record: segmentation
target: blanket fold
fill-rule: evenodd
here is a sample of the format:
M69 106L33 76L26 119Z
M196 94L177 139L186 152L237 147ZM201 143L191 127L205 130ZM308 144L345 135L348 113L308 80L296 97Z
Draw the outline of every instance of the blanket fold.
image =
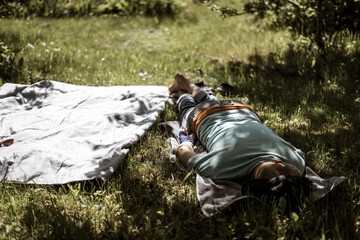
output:
M226 180L215 180L196 174L196 189L197 195L202 211L205 216L209 217L224 209L235 202L242 199L249 197L242 195L242 188L240 184ZM328 179L323 179L316 174L310 167L306 167L306 173L305 177L312 181L312 200L316 201L324 196L332 190L338 185L346 180L347 178L343 176L336 177L332 177ZM176 121L168 121L170 122L161 123L160 125L168 135L171 144L170 161L175 164L177 164L181 169L185 168L176 160L175 151L179 144L178 138L178 134L181 129L180 122ZM197 141L193 151L198 154L206 154L206 148Z
M131 145L136 142L155 121L159 113L165 108L165 104L168 100L168 91L166 86L122 86L100 87L80 86L53 81L44 80L31 85L5 84L0 87L0 142L9 138L14 139L14 143L7 147L0 147L0 180L22 183L47 184L63 184L69 182L89 180L96 178L105 179L111 176L127 153Z

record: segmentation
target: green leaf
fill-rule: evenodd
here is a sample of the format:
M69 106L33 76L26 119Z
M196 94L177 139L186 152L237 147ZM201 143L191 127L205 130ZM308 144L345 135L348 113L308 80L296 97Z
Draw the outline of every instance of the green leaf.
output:
M193 170L191 171L187 174L183 180L184 182L188 177L189 179L189 175L190 176L194 173L196 172Z
M315 68L314 67L316 64L316 59L313 59L312 61L311 68Z
M298 214L294 212L291 212L291 218L294 222L298 222L299 218Z

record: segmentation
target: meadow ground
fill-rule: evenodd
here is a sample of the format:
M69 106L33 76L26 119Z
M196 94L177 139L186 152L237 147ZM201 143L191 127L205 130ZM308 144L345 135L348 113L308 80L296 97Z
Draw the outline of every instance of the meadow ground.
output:
M11 239L217 239L358 239L360 228L360 144L359 133L360 119L359 36L342 35L334 38L324 54L320 54L315 46L306 39L292 36L285 31L270 30L263 22L254 22L252 16L246 15L224 19L204 6L189 1L186 10L174 18L160 18L131 17L125 18L101 17L91 17L56 19L36 18L27 20L17 19L0 19L0 41L17 52L15 62L20 69L15 78L3 82L31 83L45 79L85 85L169 85L178 71L195 81L203 81L206 85L215 87L222 83L229 83L236 88L230 97L247 102L258 112L262 121L282 137L305 152L307 164L324 178L337 175L348 175L348 180L324 198L314 203L306 202L300 212L285 215L282 207L250 202L239 204L226 211L209 218L203 216L196 198L194 176L189 177L169 162L169 145L164 134L156 124L146 134L131 150L123 164L113 177L104 182L98 181L76 183L60 186L32 186L0 182L0 239ZM169 104L159 118L157 123L177 119L176 109Z

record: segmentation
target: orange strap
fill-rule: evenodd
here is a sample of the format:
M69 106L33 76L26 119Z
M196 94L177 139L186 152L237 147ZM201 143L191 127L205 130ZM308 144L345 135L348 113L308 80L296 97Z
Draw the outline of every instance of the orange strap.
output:
M247 109L251 111L257 115L255 111L250 107L244 104L240 103L235 103L231 105L216 105L208 108L200 112L193 120L193 126L196 134L198 126L200 123L205 117L214 113L226 110L237 109Z
M12 145L14 143L14 139L8 139L2 142L0 142L0 147L4 146L5 147Z

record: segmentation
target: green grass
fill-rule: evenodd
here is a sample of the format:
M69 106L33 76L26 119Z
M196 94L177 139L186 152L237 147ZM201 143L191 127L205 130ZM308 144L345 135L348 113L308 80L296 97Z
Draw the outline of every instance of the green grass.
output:
M239 24L236 18L224 21L216 15L196 5L193 10L174 20L166 19L159 23L157 18L98 18L92 17L76 19L35 19L30 21L7 19L1 21L1 38L14 49L22 49L19 56L24 56L24 64L30 71L33 80L54 79L59 81L90 85L166 84L170 83L174 74L178 71L185 73L195 72L199 67L206 71L208 62L212 60L218 60L225 61L232 56L238 56L243 58L257 50L270 47L276 51L284 47L286 34L280 33L265 32L255 26L247 27L251 20L244 18L244 24ZM269 38L269 42L257 44L259 38ZM143 71L147 72L145 79L138 74Z
M30 83L45 79L87 85L170 85L176 72L181 72L195 81L204 81L206 85L213 86L226 82L236 87L236 91L231 97L246 101L256 110L267 125L285 139L304 151L307 163L323 177L346 175L350 179L317 203L306 203L299 213L285 216L281 206L270 206L256 202L240 203L213 217L207 218L203 216L196 198L194 176L185 179L186 174L170 163L168 155L170 147L163 132L156 125L133 147L118 172L108 181L83 182L61 186L35 186L0 183L0 239L11 239L220 239L358 239L360 228L360 144L359 133L360 127L359 36L336 38L324 55L319 54L307 40L299 38L294 39L286 32L273 32L252 21L250 16L235 17L223 20L204 6L188 2L187 10L174 19L163 19L138 17L124 18L108 18L92 17L60 19L34 19L28 20L0 19L0 40L13 50L17 51L16 62L23 58L22 75L15 79L2 79L3 83L7 82ZM178 119L174 106L168 106L157 122Z

